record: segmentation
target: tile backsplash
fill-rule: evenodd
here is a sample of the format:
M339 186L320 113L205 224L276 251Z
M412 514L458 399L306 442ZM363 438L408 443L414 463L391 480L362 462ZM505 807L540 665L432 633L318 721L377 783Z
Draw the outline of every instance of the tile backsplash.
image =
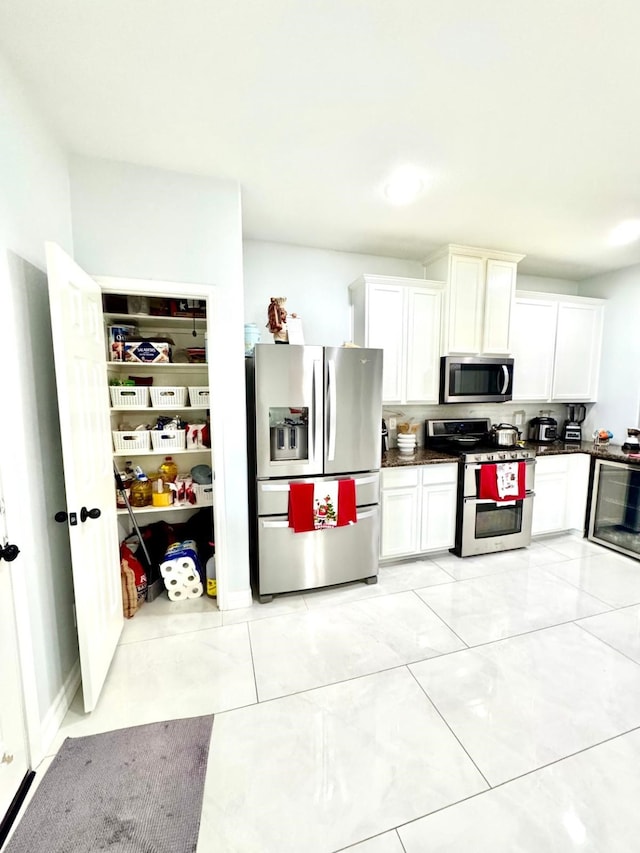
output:
M465 418L478 417L489 418L492 424L503 423L512 424L522 431L522 437L527 439L528 421L537 416L543 411L558 421L558 431L560 431L566 418L566 408L564 404L525 403L517 402L499 403L432 405L384 406L382 416L386 421L389 433L389 447L396 447L397 429L391 429L389 425L391 417L400 422L405 421L421 423L417 433L417 446L424 446L424 423L425 419L446 418ZM591 404L587 404L588 410Z

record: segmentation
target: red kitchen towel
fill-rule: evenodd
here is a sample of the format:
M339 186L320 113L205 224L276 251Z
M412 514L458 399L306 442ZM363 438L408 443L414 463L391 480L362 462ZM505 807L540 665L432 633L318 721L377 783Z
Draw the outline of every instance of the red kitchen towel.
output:
M338 480L338 499L337 522L338 527L356 523L357 519L356 498L355 481L351 479Z
M479 499L487 499L497 501L495 502L521 500L525 497L526 491L526 462L518 462L517 477L517 494L513 494L507 495L501 498L498 491L498 478L497 474L498 466L494 464L481 464L480 470L478 495Z
M289 489L289 500L288 513L289 527L293 528L295 533L302 532L306 532L314 530L314 512L313 508L314 494L314 483L291 483Z

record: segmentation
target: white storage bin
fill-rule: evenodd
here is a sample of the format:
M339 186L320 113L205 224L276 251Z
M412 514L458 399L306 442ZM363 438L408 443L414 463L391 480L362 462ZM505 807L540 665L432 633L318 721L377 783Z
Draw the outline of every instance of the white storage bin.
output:
M196 500L195 502L197 506L213 505L213 496L214 484L208 484L204 485L193 483L192 487Z
M185 449L185 440L186 430L150 430L152 448L159 451L180 450Z
M151 397L151 403L153 407L167 409L185 407L187 400L187 388L182 386L159 386L157 387L150 387L149 390Z
M111 403L113 407L145 407L149 405L149 388L145 386L110 386Z
M190 405L193 407L209 408L209 386L190 386L188 387Z
M135 431L113 431L112 433L115 451L125 451L133 453L137 451L146 451L150 449L150 430L139 430Z

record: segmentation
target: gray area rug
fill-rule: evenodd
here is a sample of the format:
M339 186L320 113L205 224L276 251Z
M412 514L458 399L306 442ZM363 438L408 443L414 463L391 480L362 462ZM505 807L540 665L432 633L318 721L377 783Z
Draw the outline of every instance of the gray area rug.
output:
M36 790L33 798L6 848L4 853L93 853L98 850L119 853L192 853L196 850L200 822L204 783L213 719L209 716L149 724L85 737L67 738Z

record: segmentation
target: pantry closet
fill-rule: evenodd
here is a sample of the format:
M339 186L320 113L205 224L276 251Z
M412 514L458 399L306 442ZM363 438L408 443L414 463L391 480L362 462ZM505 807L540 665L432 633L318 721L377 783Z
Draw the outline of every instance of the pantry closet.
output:
M215 533L218 603L223 610L227 572L223 466L214 463L222 457L221 402L224 391L224 352L217 342L216 328L221 321L220 292L213 286L87 276L57 245L47 245L51 316L64 464L67 506L55 519L68 524L85 710L95 707L123 626L119 544L133 529L128 508L117 506L114 467L120 472L127 461L153 475L166 456L173 456L183 481L195 467L211 469L213 481L183 490L177 503L131 508L140 527L161 519L176 526L204 507L211 510L211 542ZM166 345L166 351L153 362L137 361L133 349L142 341ZM122 341L115 339L110 327L134 328L128 359L121 360ZM156 426L159 417L174 422L161 429L146 429Z

